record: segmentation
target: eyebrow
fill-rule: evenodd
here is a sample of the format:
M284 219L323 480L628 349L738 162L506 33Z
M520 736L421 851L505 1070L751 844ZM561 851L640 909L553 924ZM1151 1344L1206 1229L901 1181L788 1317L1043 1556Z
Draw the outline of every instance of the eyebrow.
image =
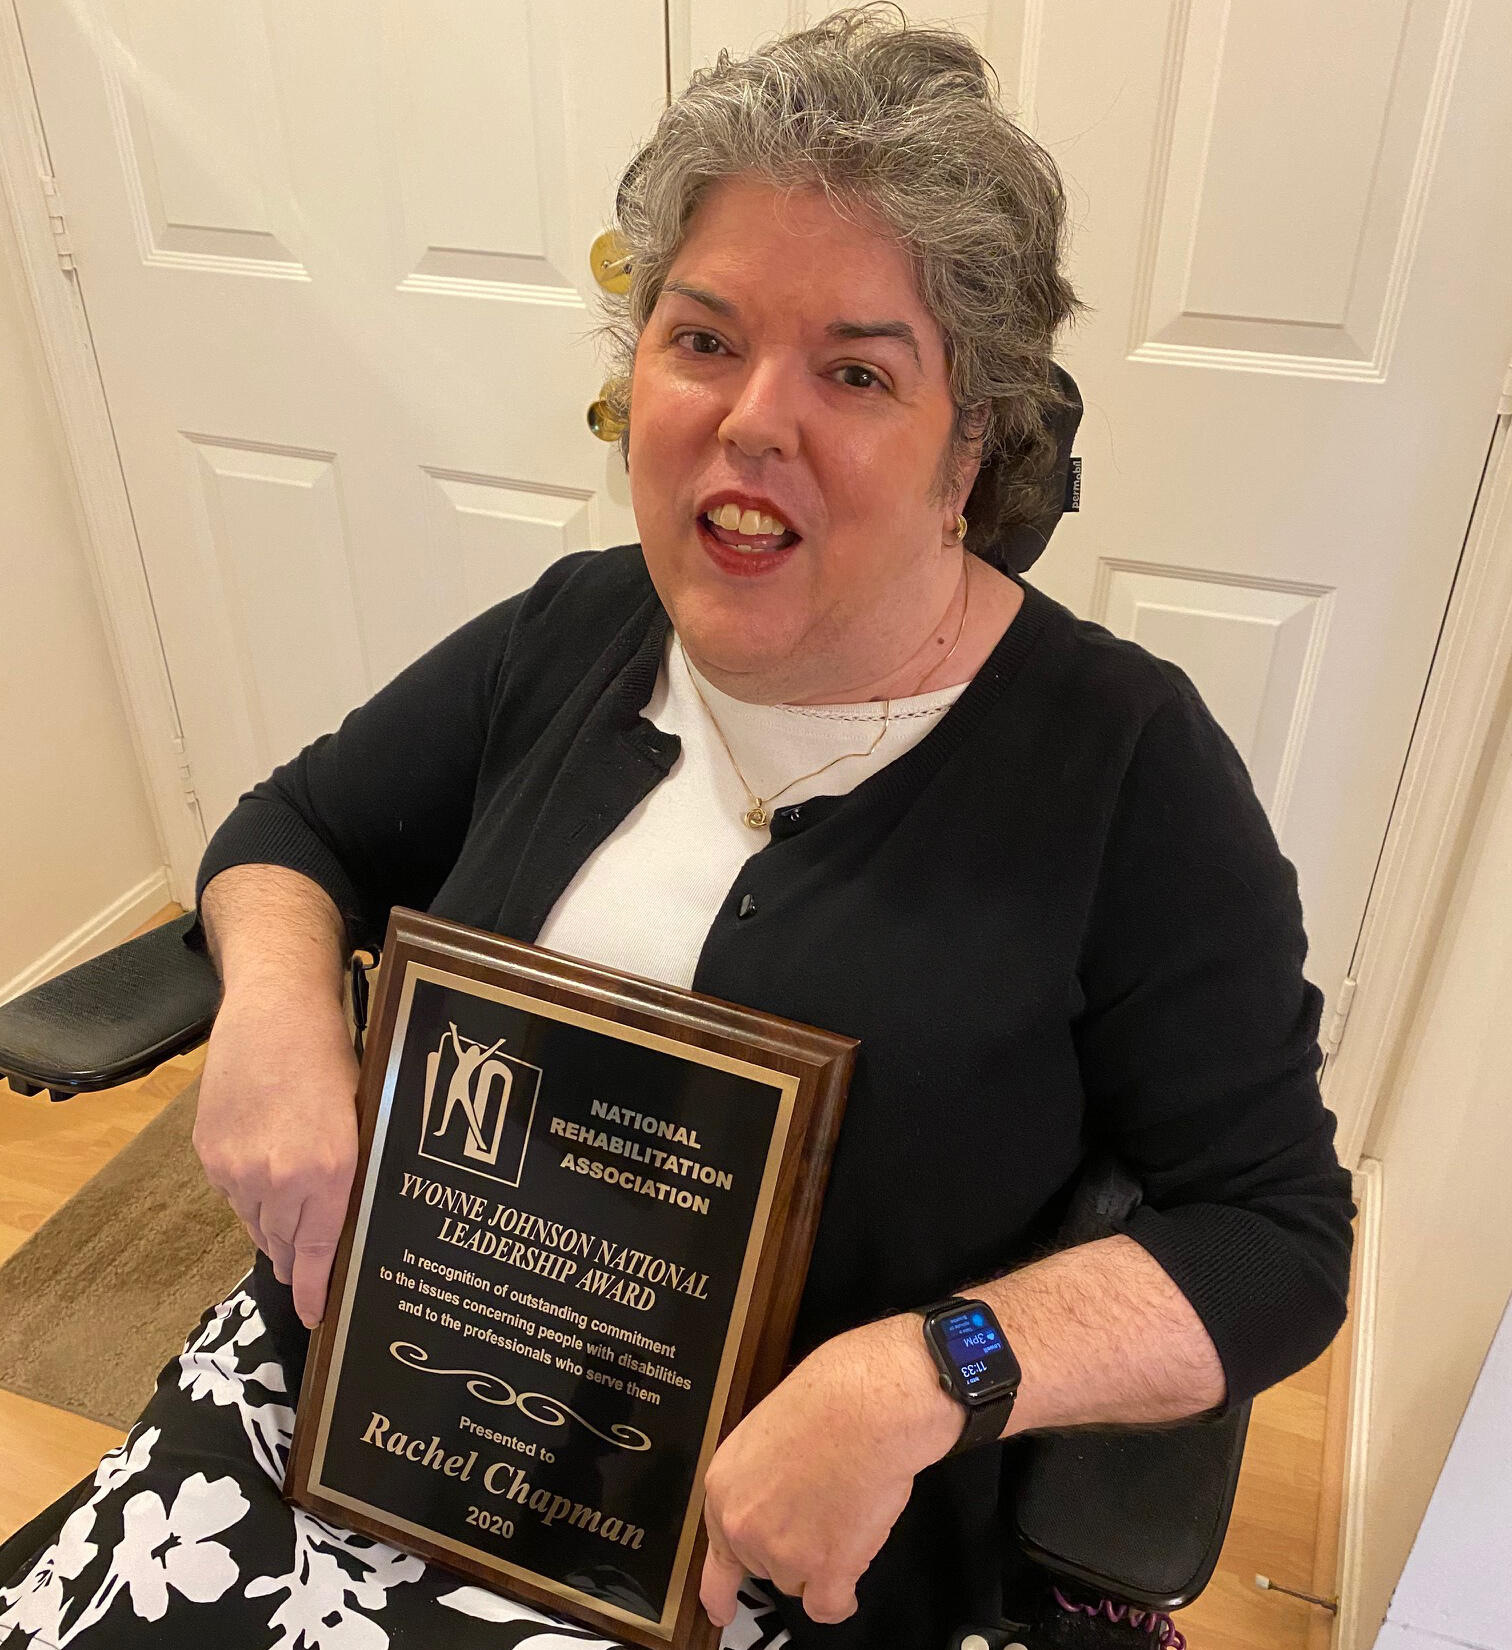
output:
M886 321L836 321L829 323L825 330L828 336L838 339L855 340L874 338L892 338L907 344L917 365L923 368L916 333L909 323L899 320ZM735 306L727 300L707 290L674 279L664 282L663 290L680 294L724 317L734 319L737 313Z

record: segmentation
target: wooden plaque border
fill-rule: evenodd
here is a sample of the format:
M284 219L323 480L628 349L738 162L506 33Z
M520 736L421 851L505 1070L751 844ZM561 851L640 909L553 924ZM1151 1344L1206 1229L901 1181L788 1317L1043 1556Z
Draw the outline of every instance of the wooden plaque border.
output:
M389 1071L401 1001L413 964L587 1015L796 1080L791 1111L725 1400L698 1464L694 1493L681 1517L701 1508L703 1472L712 1448L783 1375L857 1046L855 1040L399 907L390 916L373 1016L358 1081L359 1155L348 1211L332 1272L326 1319L314 1332L299 1399L284 1492L286 1499L336 1523L367 1533L522 1601L649 1650L716 1650L721 1631L704 1614L697 1594L707 1536L700 1515L668 1628L636 1615L500 1571L311 1489L320 1419L327 1406L340 1319Z

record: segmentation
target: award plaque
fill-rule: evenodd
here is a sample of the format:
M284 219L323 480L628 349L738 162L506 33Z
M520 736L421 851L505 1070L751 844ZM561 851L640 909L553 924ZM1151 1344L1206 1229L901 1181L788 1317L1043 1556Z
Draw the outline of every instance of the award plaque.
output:
M703 1474L721 1437L781 1378L854 1056L855 1041L408 911L393 912L359 1084L360 1156L323 1322L312 1338L285 1487L289 1500L629 1645L712 1650L721 1635L700 1606Z

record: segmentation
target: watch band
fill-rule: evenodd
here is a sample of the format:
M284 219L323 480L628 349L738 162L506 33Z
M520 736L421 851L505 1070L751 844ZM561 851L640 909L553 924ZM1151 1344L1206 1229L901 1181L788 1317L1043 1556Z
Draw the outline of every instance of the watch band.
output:
M1004 1398L978 1406L966 1406L966 1419L960 1436L946 1456L951 1456L969 1451L981 1445L997 1441L1015 1404L1016 1394L1010 1394Z

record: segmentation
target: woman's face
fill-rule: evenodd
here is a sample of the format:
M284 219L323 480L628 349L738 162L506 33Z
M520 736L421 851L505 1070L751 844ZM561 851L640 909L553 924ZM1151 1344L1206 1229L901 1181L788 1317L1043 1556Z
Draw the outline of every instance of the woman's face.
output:
M691 657L719 686L746 699L847 698L906 666L948 605L960 576L961 554L951 532L973 476L948 500L937 491L954 419L943 336L917 294L907 256L891 239L838 215L818 191L783 192L754 177L714 185L699 207L636 349L628 478L649 571Z

